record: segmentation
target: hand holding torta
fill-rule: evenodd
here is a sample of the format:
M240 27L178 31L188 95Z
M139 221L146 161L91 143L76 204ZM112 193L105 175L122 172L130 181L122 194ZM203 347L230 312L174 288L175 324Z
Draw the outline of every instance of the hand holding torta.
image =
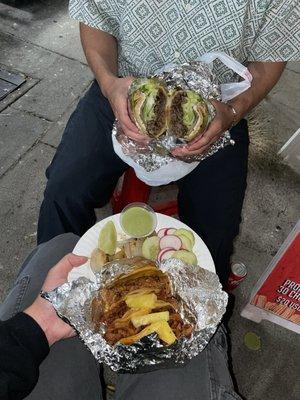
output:
M132 83L129 96L131 116L141 132L142 133L152 138L157 138L166 132L167 126L168 91L163 81L155 78L138 78Z
M130 89L129 94L131 116L142 133L152 138L156 138L160 137L169 131L175 136L188 142L200 134L204 132L210 119L210 114L207 106L207 102L197 93L191 90L184 90L179 87L169 92L163 80L156 78L138 78L133 83Z

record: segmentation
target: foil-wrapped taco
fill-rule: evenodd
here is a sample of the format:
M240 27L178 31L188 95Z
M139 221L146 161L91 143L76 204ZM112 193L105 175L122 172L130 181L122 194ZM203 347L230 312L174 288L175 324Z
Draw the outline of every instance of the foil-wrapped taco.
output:
M151 371L160 368L180 366L200 353L205 347L214 333L225 311L227 302L227 294L223 292L217 275L196 265L187 265L183 261L171 258L155 265L150 261L130 259L116 260L105 265L100 272L96 274L97 282L92 282L83 276L72 282L66 283L49 293L44 294L45 298L51 301L59 316L71 324L97 360L110 366L114 371L135 373Z
M199 162L211 156L224 147L235 144L228 130L203 153L190 155L182 157L174 156L173 150L186 144L204 133L215 116L215 109L211 100L221 100L221 90L216 78L209 65L199 61L192 61L181 65L168 65L163 67L152 76L135 79L129 88L129 110L132 119L144 135L148 135L152 139L147 143L137 142L126 136L118 122L114 124L112 132L114 150L121 159L135 169L138 178L152 186L170 183L172 181L180 179L194 168L193 162ZM174 167L179 159L181 163L176 171ZM161 175L159 169L164 169ZM159 176L155 175L158 170Z

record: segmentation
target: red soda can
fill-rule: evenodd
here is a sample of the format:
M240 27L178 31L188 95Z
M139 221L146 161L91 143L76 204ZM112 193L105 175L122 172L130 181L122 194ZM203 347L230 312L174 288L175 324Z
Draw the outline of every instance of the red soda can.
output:
M227 291L231 291L235 289L246 277L247 273L247 268L244 263L238 262L240 263L235 263L231 264L231 271L227 282L226 289Z

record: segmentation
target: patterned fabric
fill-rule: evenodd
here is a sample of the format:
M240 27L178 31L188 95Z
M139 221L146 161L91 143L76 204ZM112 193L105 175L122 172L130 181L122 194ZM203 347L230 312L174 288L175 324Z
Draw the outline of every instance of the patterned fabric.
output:
M300 30L299 26L300 0L117 0L70 0L69 8L71 17L85 24L109 33L117 38L119 45L119 75L123 75L146 76L151 74L157 69L170 62L183 62L195 59L203 53L211 51L224 51L243 63L251 61L284 61L300 59ZM218 63L214 68L221 82L226 82L234 80L233 72Z

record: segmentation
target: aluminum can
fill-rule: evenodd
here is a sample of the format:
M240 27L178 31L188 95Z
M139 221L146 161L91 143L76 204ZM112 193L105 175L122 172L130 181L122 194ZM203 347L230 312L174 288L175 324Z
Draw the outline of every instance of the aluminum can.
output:
M231 291L233 290L246 278L247 274L247 268L244 263L239 262L231 264L231 270L226 287L227 291Z

